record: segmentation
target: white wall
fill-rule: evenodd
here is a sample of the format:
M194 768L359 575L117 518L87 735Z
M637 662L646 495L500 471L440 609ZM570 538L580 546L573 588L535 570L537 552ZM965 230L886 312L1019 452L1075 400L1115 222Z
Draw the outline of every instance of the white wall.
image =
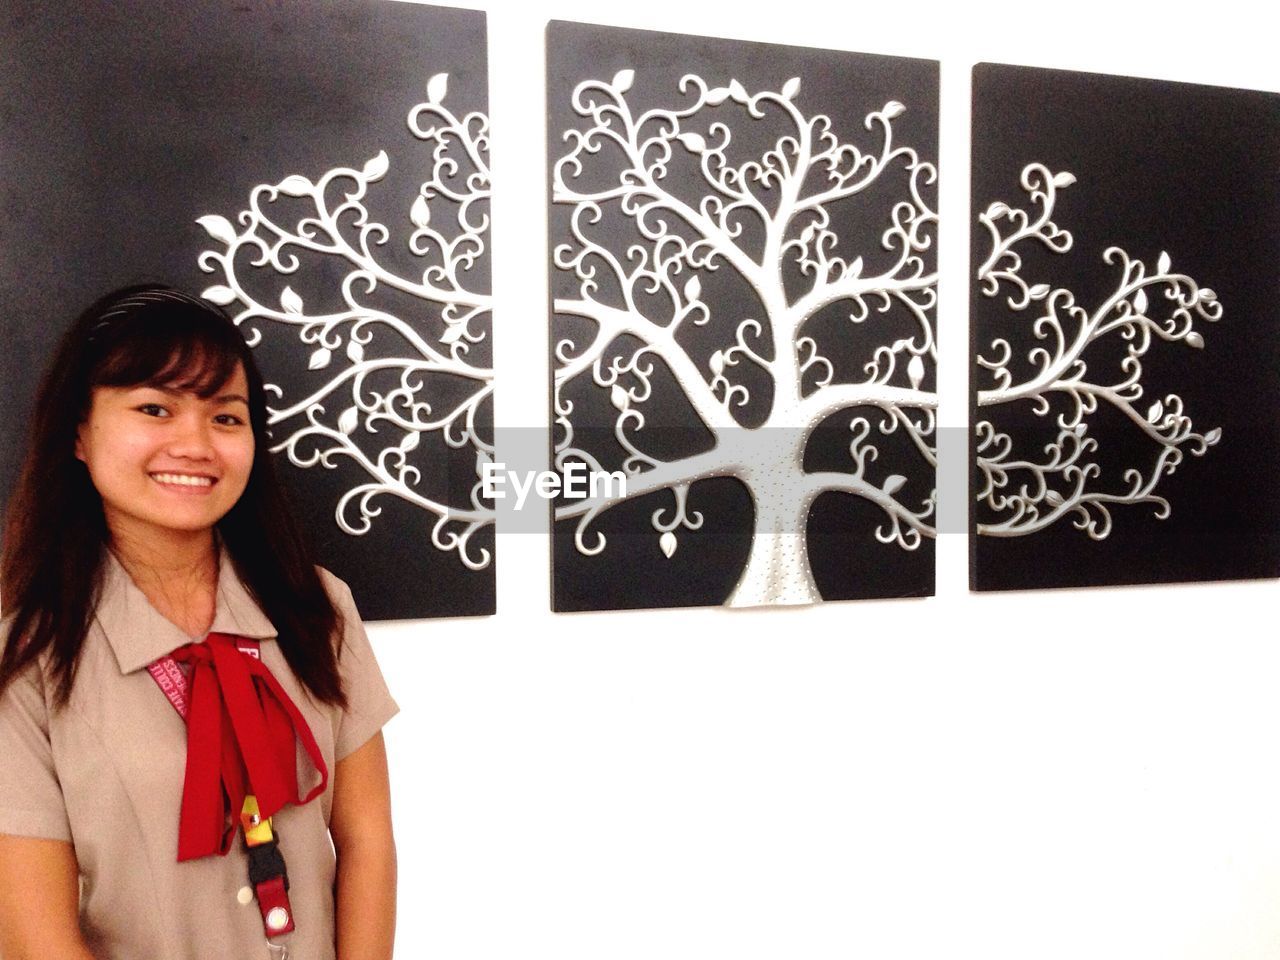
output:
M552 616L545 539L498 533L500 613L493 619L376 625L374 645L404 712L389 728L401 869L399 957L588 960L634 958L847 958L933 960L1258 960L1280 956L1280 704L1274 618L1280 585L1270 582L973 596L966 591L966 539L950 534L939 541L938 597L925 601L856 603L780 611L703 610ZM938 2L829 5L812 0L740 4L653 0L631 7L574 0L531 0L522 6L476 3L490 12L499 426L545 426L545 335L544 25L550 17L942 60L942 425L964 423L966 388L967 213L969 67L979 60L1092 70L1264 89L1280 88L1273 33L1236 1L1143 11L1116 3L992 4L960 12Z

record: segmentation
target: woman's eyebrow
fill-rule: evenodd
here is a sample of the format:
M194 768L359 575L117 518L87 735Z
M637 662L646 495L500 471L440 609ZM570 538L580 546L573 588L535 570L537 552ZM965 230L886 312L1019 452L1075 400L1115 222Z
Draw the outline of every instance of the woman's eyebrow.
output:
M179 397L192 391L180 387L165 385L144 385L143 389L154 389L168 396ZM227 393L211 398L216 403L229 403L238 402L248 406L250 401L244 395L236 393Z

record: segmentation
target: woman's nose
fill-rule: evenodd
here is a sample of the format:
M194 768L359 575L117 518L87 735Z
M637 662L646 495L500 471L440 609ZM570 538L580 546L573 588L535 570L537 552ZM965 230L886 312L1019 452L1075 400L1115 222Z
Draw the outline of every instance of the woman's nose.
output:
M203 416L180 416L174 425L176 429L170 436L169 451L172 455L188 459L206 460L213 458L214 452L210 425Z

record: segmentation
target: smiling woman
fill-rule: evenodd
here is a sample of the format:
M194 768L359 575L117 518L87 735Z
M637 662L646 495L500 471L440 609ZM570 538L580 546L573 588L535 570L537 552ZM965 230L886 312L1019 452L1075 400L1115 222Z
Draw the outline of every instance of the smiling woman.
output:
M3 545L0 681L0 956L129 959L179 955L195 960L242 957L390 958L394 926L395 857L381 726L396 712L345 584L312 565L271 467L262 379L238 330L217 308L169 288L152 286L121 290L94 303L65 335L40 390L20 486L9 505Z

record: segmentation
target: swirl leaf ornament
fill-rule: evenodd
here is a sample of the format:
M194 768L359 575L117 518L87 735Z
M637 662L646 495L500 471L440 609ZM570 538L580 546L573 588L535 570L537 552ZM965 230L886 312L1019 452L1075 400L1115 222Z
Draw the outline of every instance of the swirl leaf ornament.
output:
M812 573L805 525L815 499L828 492L865 500L878 517L863 549L914 550L935 534L936 361L935 166L896 138L894 123L909 107L893 100L848 123L857 142L846 140L831 117L805 110L805 85L798 76L769 89L750 90L737 79L685 75L659 106L641 109L635 90L654 78L626 69L610 79L585 79L571 93L572 121L552 170L553 202L563 227L554 246L554 465L618 466L627 476L626 490L557 503L555 518L572 526L578 553L593 557L608 547L596 518L627 500L662 493L651 519L655 564L680 562L705 518L689 502L698 481L733 477L747 489L754 516L751 549L724 603L735 606L812 603L823 599ZM805 470L805 451L823 421L839 424L841 468ZM695 426L675 451L663 425L677 406ZM876 462L885 443L904 449L912 468Z
M391 245L392 229L374 217L373 208L394 210L399 198L379 194L378 183L398 171L386 150L356 166L332 168L315 179L297 173L251 189L247 207L231 219L211 213L198 221L218 247L199 254L200 269L217 277L202 296L229 309L251 346L271 351L268 367L284 373L291 356L307 375L289 369L290 392L278 383L267 384L273 449L301 468L353 467L358 480L336 501L335 521L348 535L370 531L390 496L430 514L431 544L473 571L489 567L492 552L473 539L494 521L493 503L481 497L480 467L492 456L491 400L494 374L488 357L491 320L487 257L490 190L488 118L479 111L457 114L448 105L448 75L440 72L426 82L426 100L408 111L408 131L426 146L427 174L401 208L407 241ZM476 472L467 482L458 483L456 469L431 469L446 456Z
M1163 250L1148 264L1113 245L1101 257L1118 275L1113 289L1095 305L1085 306L1071 290L1025 277L1023 255L1036 246L1055 256L1072 250L1073 236L1052 220L1058 193L1076 183L1074 175L1033 162L1023 169L1020 182L1030 201L1023 208L998 200L977 217L992 243L976 277L984 297L1001 298L1017 322L1028 324L1035 345L1022 357L1007 339L995 338L976 362L989 383L977 396L980 411L1026 403L1057 432L1040 450L1018 449L1019 444L987 418L976 422L977 501L985 519L976 524L979 534L996 537L1027 536L1066 520L1093 540L1104 540L1112 533L1114 508L1146 503L1160 520L1168 517L1173 505L1157 491L1162 480L1174 472L1188 453L1199 458L1222 439L1222 429L1197 430L1177 393L1148 396L1143 363L1158 341L1167 348L1204 349L1203 325L1220 319L1224 310L1215 293L1176 269L1173 256ZM1111 439L1094 425L1103 413L1118 415L1133 437L1111 453L1128 459L1119 480L1104 471L1101 442Z

